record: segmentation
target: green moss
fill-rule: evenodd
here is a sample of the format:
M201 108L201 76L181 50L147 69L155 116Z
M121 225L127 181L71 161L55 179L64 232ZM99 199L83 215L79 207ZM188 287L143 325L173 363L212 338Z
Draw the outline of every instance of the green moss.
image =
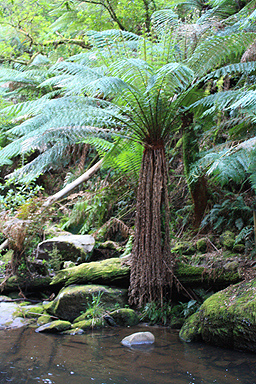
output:
M188 318L188 319L183 325L179 333L179 336L182 341L190 342L199 341L201 338L201 326L200 317L198 312L196 312Z
M185 242L179 241L172 247L171 251L172 253L176 253L184 255L190 255L194 253L196 251L194 246L192 242L188 242L188 241Z
M31 306L28 308L22 308L23 316L26 318L37 318L44 313L44 308L41 306Z
M114 320L117 325L124 326L134 326L138 324L139 322L139 318L135 311L129 308L123 308L110 312L110 315Z
M3 256L2 255L0 259L5 263L7 263L11 261L12 259L12 258L14 251L10 249L11 250L8 250Z
M67 321L57 320L56 320L49 323L45 324L36 329L37 332L50 332L48 333L62 332L67 330L71 328L71 323Z
M129 279L129 267L122 265L120 258L111 258L103 261L86 263L81 264L78 266L59 271L53 279L52 284L59 284L67 286L73 284L85 284L89 282L97 282L102 284L106 284L111 283L117 285L118 282L128 285Z
M94 329L103 328L105 325L103 318L98 318L96 319L89 319L78 322L77 322L74 324L72 326L73 329L77 329L75 328L81 329L85 331L86 330L90 330Z
M52 319L50 315L47 315L45 314L41 316L37 319L37 324L40 326L48 323L51 322Z
M235 234L233 232L229 231L225 231L220 237L220 241L223 246L227 249L232 249L234 245L235 241Z
M206 238L203 238L199 239L196 243L196 247L199 252L205 252L207 248L207 240Z
M178 263L177 267L175 269L175 273L176 275L182 283L190 283L197 282L202 280L205 269L204 267L193 266L188 264L182 263Z

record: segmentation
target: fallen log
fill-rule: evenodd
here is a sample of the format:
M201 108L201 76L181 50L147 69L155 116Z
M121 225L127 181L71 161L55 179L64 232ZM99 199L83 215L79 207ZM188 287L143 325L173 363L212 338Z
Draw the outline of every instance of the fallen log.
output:
M62 198L69 193L79 185L84 182L88 180L91 176L99 170L102 164L103 160L104 159L101 159L93 166L83 174L71 183L67 185L61 190L55 194L47 198L42 207L44 208L48 207L58 200Z

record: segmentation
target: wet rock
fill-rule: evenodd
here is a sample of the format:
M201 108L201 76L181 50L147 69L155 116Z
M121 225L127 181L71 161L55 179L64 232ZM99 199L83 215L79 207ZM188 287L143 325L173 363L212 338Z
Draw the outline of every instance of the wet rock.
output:
M77 266L59 271L53 279L51 285L58 285L67 286L73 284L79 284L96 283L105 285L109 285L107 284L123 287L128 287L129 281L129 267L123 265L119 258L113 258L109 259L96 262L84 263Z
M71 328L71 323L67 321L57 320L56 320L49 323L43 325L36 329L36 332L50 332L48 333L62 332L67 330Z
M76 264L74 262L70 261L65 261L63 267L63 269L71 268L76 266Z
M92 251L95 243L95 239L90 235L73 235L65 235L54 237L50 239L44 241L38 244L36 254L38 259L50 260L54 248L56 248L63 260L77 262L85 262L88 258L88 253Z
M80 321L73 324L72 327L74 329L79 329L83 330L83 331L96 329L103 328L105 325L103 318L97 318L95 319L89 319Z
M44 325L51 322L52 319L50 315L45 314L41 315L40 317L38 317L37 321L37 325L39 326Z
M194 315L187 320L180 331L180 336L183 341L192 341L201 337L203 341L222 347L227 347L239 350L244 350L256 353L256 278L248 282L245 281L231 286L213 295L204 302L200 308L198 314Z
M183 325L180 331L179 336L182 341L188 342L192 342L199 341L201 338L201 329L200 325L201 325L199 313L197 312L192 315L189 318Z
M155 342L155 338L153 334L150 332L136 332L138 333L134 333L124 338L121 342L121 344L128 347L145 344L152 344Z
M67 330L63 332L62 333L62 334L69 335L80 335L85 333L85 331L79 328L75 328Z
M18 309L19 308L18 304L14 303L6 302L0 302L0 329L7 329L23 327L24 325L28 324L28 320L23 318L24 317L15 317L15 313Z
M71 321L75 320L82 312L86 312L87 309L91 306L93 298L100 297L100 305L104 308L111 310L113 310L116 304L123 307L127 304L127 289L118 289L110 288L106 286L96 285L74 285L66 288L63 288L52 302L45 306L47 312L61 319Z

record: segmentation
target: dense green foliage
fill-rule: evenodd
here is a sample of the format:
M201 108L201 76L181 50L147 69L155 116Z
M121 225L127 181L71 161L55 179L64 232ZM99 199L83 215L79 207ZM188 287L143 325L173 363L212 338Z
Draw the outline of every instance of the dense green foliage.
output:
M219 233L224 226L234 228L242 239L252 233L251 206L254 200L256 184L255 168L256 40L255 29L256 1L212 0L208 1L174 0L166 4L161 1L89 1L22 2L11 0L1 6L0 55L0 100L1 116L0 123L1 209L10 216L25 209L43 185L46 194L51 194L80 175L101 157L104 161L98 180L94 178L87 191L75 197L68 207L68 214L59 218L63 228L82 233L97 230L112 218L122 219L130 226L136 225L133 252L141 261L147 250L156 256L169 252L169 219L167 189L172 195L172 228L182 232L185 227L210 228ZM180 177L187 192L182 202L176 205L175 190L175 178ZM51 173L59 176L58 185L49 184L48 178ZM152 296L136 290L132 294L141 296L140 304ZM139 236L145 229L147 239L145 248ZM176 165L181 161L183 165L181 177ZM139 184L135 219L135 191ZM4 185L4 178L8 175L8 185ZM153 246L149 239L158 239ZM13 199L14 190L19 194Z

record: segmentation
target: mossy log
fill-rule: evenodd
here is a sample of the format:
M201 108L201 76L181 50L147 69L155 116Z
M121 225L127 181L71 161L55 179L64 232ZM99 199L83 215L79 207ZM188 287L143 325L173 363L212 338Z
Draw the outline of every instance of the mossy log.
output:
M68 286L72 284L84 284L93 283L109 285L113 285L119 287L123 287L127 288L129 284L129 277L130 271L129 267L123 264L121 258L113 258L96 262L83 263L77 266L59 271L52 281L50 285ZM225 270L223 268L207 269L203 267L187 265L184 263L179 263L175 269L174 273L180 283L186 287L192 287L190 288L201 286L208 288L209 287L219 289L223 288L230 284L233 284L241 280L239 273L237 269Z
M59 271L53 279L50 285L68 286L72 284L83 284L94 283L106 285L113 285L119 287L123 287L127 288L129 284L129 267L121 264L121 259L117 258L112 258L101 261L85 263L79 265L75 267L69 268Z
M22 290L23 291L29 291L31 292L36 291L40 291L43 289L48 287L52 279L50 276L39 276L19 277L15 275L8 278L5 282L5 278L0 278L0 287L3 282L3 286L1 288L3 293L4 292L5 293Z

